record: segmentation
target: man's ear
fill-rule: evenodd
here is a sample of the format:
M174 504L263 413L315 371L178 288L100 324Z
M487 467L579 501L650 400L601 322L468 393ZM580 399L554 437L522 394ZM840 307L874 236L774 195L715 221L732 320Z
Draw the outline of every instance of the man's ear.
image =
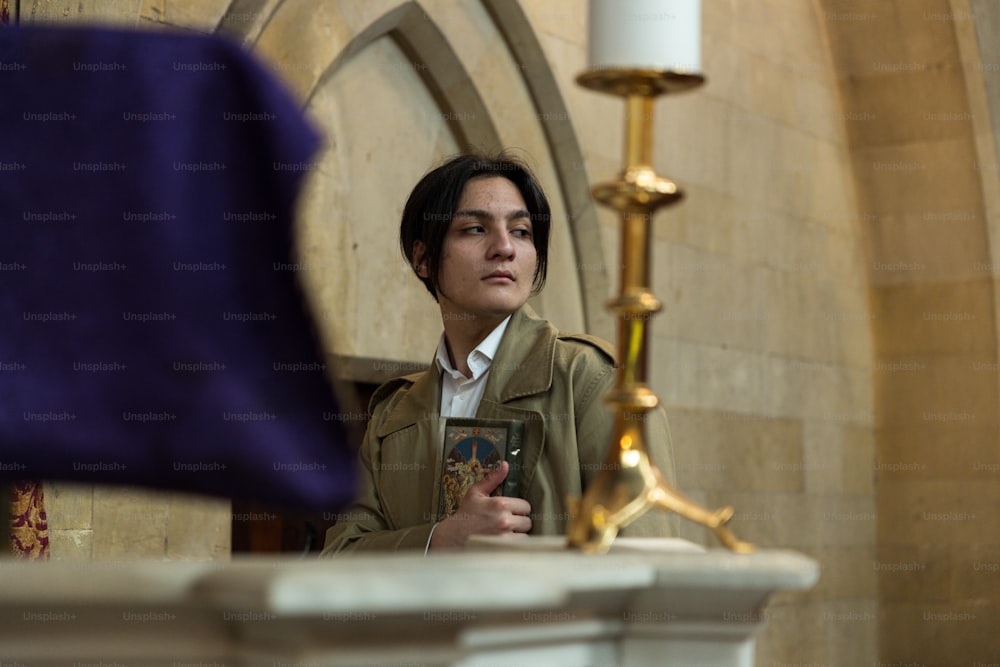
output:
M424 243L418 239L413 242L412 266L419 277L425 279L429 278L429 270L425 259L426 247Z

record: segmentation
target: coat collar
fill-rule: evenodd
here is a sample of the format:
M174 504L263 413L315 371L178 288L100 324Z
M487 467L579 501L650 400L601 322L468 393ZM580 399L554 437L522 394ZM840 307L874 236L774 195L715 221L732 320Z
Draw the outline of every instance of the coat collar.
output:
M502 404L517 398L541 393L549 389L552 382L557 330L547 321L540 317L526 304L513 314L490 370L482 400ZM385 384L376 391L373 404L389 397L400 388L409 387L389 410L385 419L378 428L377 434L380 438L425 419L437 419L439 412L440 390L440 372L432 362L431 367L422 373L402 377Z
M542 319L526 304L513 315L493 361L483 397L502 403L518 398L543 392L551 388L557 331L547 320Z

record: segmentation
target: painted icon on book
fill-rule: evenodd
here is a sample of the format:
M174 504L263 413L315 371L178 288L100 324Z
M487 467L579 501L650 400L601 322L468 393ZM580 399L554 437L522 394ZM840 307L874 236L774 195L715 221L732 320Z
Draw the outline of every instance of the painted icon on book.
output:
M469 488L491 471L497 469L505 458L513 463L508 455L508 448L512 442L512 426L516 423L504 420L463 419L451 418L446 420L444 432L444 457L442 471L441 501L438 512L444 517L454 514ZM519 441L519 433L513 440ZM497 495L504 490L498 488Z

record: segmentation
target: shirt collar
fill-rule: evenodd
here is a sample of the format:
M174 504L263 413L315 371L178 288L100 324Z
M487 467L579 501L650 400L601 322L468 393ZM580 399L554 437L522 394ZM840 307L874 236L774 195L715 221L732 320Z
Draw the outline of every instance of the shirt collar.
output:
M496 354L505 331L512 316L508 316L468 355L467 360L473 379L477 379L489 369ZM458 379L464 379L464 375L453 367L450 361L447 349L445 334L442 333L436 352L435 359L439 369L445 371L452 377Z

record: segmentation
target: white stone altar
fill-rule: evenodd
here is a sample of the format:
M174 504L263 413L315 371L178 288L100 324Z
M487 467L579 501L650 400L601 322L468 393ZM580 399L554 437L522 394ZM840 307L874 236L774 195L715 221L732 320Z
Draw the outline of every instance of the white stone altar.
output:
M561 542L536 538L517 541L480 540L467 552L432 556L393 554L354 556L325 561L278 558L248 558L225 564L139 561L108 563L24 563L4 560L0 566L0 654L7 665L127 665L370 666L559 667L638 665L753 666L754 635L765 623L762 609L776 590L808 590L818 578L817 563L795 552L765 551L747 556L700 548L680 540L622 540L609 555L593 556L558 549Z

